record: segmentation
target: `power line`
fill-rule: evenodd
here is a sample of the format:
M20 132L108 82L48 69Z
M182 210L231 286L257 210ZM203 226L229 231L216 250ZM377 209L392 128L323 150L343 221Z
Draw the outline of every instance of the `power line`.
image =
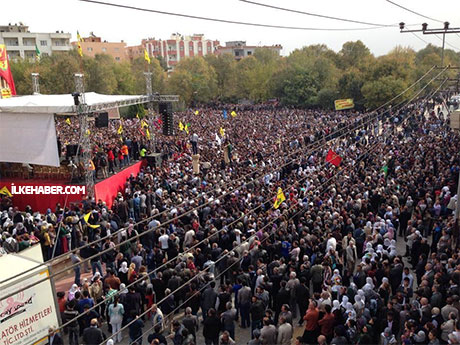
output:
M389 0L386 0L387 2L392 4L393 5L403 9L407 11L417 15L424 18L441 23L443 23L443 21L426 16L418 12L412 10L408 8L398 4L393 1Z
M411 32L414 36L428 45L429 43L430 45L430 43L418 35L413 32Z
M446 44L452 48L458 50L460 50L460 48L454 46L445 40L445 44ZM437 35L435 34L434 36L440 40L443 41L443 39Z
M241 2L274 9L301 14L328 19L334 20L354 23L373 26L382 27L391 27L399 25L397 24L380 24L349 19L337 17L313 13L297 10L280 7L262 3L257 2L248 0L238 0Z
M319 28L305 27L287 26L257 23L236 21L217 18L206 17L191 15L180 13L176 13L144 8L125 5L117 4L106 2L94 0L78 0L84 2L108 6L147 12L179 17L202 20L231 24L243 25L248 26L263 27L279 29L299 30L308 31L361 31L379 29L384 27L350 28Z

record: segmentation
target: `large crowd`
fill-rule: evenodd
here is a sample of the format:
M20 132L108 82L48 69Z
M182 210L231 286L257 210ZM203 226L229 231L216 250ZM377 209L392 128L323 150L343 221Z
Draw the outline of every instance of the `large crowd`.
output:
M241 108L225 119L219 106L175 114L177 121L189 125L188 132L180 130L175 138L168 138L155 131L157 147L164 154L161 167L147 167L127 180L124 193L119 193L110 209L101 201L86 199L78 207L49 209L45 214L14 208L7 197L2 198L2 254L19 251L39 241L46 259L80 248L69 255L74 267L74 283L68 291L58 292L58 300L68 344L115 344L127 336L132 344L217 345L242 344L241 335L248 332L250 345L281 344L408 344L460 344L459 292L460 270L458 231L454 218L460 162L460 140L440 111L426 111L423 103L414 103L398 111L371 114L290 109L266 105ZM191 141L195 142L201 161L201 173L193 174ZM113 146L126 145L127 135L121 142L114 122L109 129ZM324 161L330 148L343 159L338 167ZM279 187L286 198L278 208L273 207ZM111 145L102 134L95 146ZM81 270L92 272L92 279L81 279ZM135 149L128 149L128 155L137 160ZM50 340L61 337L50 329ZM91 215L87 223L82 219L89 211ZM139 124L132 120L133 131Z

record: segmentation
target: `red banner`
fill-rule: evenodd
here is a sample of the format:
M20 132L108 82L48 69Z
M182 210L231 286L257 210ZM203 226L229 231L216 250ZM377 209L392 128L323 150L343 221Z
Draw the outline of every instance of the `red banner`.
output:
M330 163L336 166L339 166L341 162L342 159L338 154L331 150L329 150L327 155L326 158L326 162Z
M0 44L0 77L4 79L7 83L11 91L11 95L16 95L16 93L13 76L10 68L6 47L4 44Z

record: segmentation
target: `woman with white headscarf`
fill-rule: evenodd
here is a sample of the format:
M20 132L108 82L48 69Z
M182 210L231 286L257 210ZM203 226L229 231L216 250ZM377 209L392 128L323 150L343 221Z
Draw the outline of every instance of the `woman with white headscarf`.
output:
M332 307L331 312L332 313L336 310L340 309L340 302L338 300L334 300L332 303Z
M339 292L341 287L342 287L342 279L338 269L335 269L331 278L331 280L332 288L331 286L332 296L333 298L337 298Z
M353 307L352 303L348 302L346 305L345 312L346 318L347 316L347 321L350 320L356 320L356 312Z
M121 262L121 266L118 271L118 276L121 282L122 283L127 284L128 282L128 272L129 270L128 265L126 261Z
M356 295L355 298L355 302L353 306L356 312L357 317L360 318L363 313L365 306L360 295Z
M80 291L79 290L78 286L77 284L73 284L70 289L68 293L68 301L70 301L74 299L75 297L76 292Z
M371 287L371 289L374 289L375 285L374 285L372 277L366 277L366 284L369 284Z
M346 307L346 306L349 301L349 300L348 296L344 295L342 298L341 306L345 311Z

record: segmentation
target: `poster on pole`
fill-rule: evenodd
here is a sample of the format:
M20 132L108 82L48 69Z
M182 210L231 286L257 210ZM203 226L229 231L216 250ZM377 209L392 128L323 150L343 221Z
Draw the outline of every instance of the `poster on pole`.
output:
M353 99L340 99L334 101L335 106L335 110L341 110L350 109L354 108L354 103Z
M37 245L27 249L25 253L10 254L0 257L0 281L10 278L21 272L31 270L22 276L16 277L0 285L0 345L39 345L48 343L48 331L50 327L58 327L59 323L54 294L50 279L42 282L24 290L20 291L21 288L31 285L50 275L47 265L32 269L43 262L40 245Z

